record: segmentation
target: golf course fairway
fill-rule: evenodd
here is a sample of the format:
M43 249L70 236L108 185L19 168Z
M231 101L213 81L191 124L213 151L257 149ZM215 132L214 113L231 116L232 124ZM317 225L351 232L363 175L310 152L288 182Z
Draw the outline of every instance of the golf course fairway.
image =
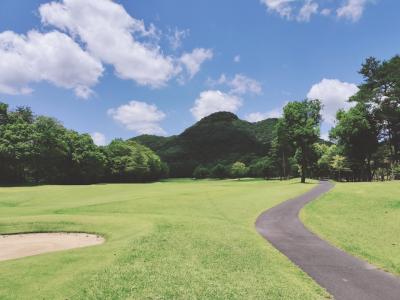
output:
M0 299L216 299L319 299L327 297L327 293L258 234L253 226L257 216L263 211L313 188L315 183L301 184L296 180L287 181L239 180L171 180L163 182L148 184L111 184L80 186L0 187L0 233L35 232L84 232L98 234L105 238L105 244L90 247L51 253L0 262Z

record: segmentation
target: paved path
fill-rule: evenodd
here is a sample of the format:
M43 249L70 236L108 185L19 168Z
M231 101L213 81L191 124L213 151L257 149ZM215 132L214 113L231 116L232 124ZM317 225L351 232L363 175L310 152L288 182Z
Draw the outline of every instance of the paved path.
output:
M296 198L287 201L261 214L256 221L256 229L260 234L323 287L337 300L400 300L400 278L380 270L375 267L336 248L307 230L299 219L298 215L301 208L307 203L313 200L333 187L332 183L323 180L319 185L307 193Z

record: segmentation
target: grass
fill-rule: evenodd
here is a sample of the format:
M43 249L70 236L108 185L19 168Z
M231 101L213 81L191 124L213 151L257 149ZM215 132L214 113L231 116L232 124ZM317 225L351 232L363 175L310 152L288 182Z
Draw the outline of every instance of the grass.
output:
M312 202L302 210L301 217L308 228L338 247L356 256L360 257L385 270L400 275L400 182L385 182L381 183L337 183L334 189L316 201Z
M320 299L327 296L325 291L256 233L254 226L255 219L262 211L282 201L310 190L314 185L302 185L294 181L285 182L254 180L230 181L208 181L176 180L150 184L123 184L80 186L53 186L0 188L0 233L64 231L81 231L101 234L108 240L103 245L0 262L0 299Z

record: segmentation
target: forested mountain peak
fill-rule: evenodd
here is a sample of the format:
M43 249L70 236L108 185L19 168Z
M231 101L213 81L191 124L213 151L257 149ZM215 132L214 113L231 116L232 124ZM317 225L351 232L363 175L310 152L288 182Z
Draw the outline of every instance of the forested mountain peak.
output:
M254 123L239 119L235 114L228 112L216 112L204 118L185 130L180 135L168 137L163 137L148 135L142 135L131 139L147 146L157 153L161 158L169 164L172 176L181 177L191 176L194 169L199 165L213 165L217 163L230 164L238 160L243 161L248 163L254 159L266 155L270 147L274 133L274 129L277 119L268 119Z

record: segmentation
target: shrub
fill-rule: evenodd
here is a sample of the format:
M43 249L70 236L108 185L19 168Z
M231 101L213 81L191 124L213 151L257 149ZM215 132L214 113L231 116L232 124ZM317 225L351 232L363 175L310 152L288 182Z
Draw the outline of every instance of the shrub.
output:
M193 177L197 179L202 179L206 178L210 176L210 172L206 167L199 165L200 166L196 167L193 173Z
M211 176L212 178L216 178L221 179L230 177L229 176L229 172L227 168L221 164L218 164L212 168L211 172Z
M239 178L239 179L243 177L247 174L248 170L245 164L241 162L236 162L231 166L230 173L233 178Z

